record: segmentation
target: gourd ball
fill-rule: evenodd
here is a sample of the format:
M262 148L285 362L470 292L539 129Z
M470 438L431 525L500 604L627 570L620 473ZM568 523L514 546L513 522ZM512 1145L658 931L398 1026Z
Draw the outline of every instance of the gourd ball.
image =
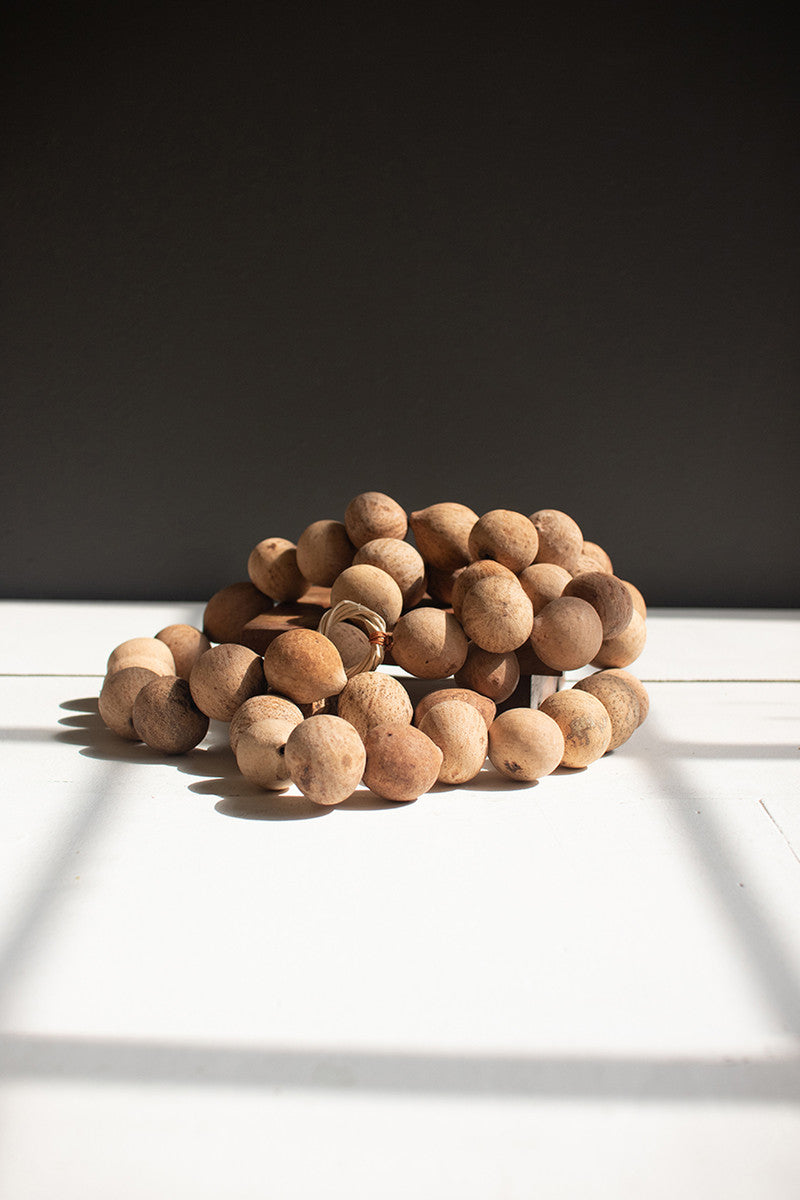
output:
M249 697L236 711L229 725L229 741L232 751L236 754L239 737L250 726L267 719L274 719L298 725L304 718L303 714L297 706L284 696L266 694Z
M274 639L265 651L263 668L265 676L272 688L299 704L308 704L338 694L346 684L347 678L339 651L327 637L315 630L299 628L284 632Z
M106 677L99 696L98 705L99 714L106 727L119 736L132 741L141 740L133 724L132 717L134 704L139 691L150 682L160 677L154 670L140 666L122 667Z
M603 671L599 671L576 682L574 687L595 696L604 706L611 721L611 736L608 747L609 751L616 749L629 739L640 723L640 705L636 691L626 680Z
M428 566L426 574L428 594L432 599L446 607L452 605L452 596L456 582L465 569L462 565L453 571L445 571L433 566Z
M501 654L513 651L523 644L531 634L534 620L531 602L517 580L491 576L477 581L465 594L461 608L463 628L468 637L484 650Z
M496 703L501 703L510 697L517 686L520 676L519 660L513 651L502 654L485 650L473 642L469 647L465 663L455 676L456 683L460 686L486 696Z
M443 678L451 675L462 667L468 652L468 640L461 626L451 614L437 608L417 608L401 616L393 631L392 656L397 665L416 677L430 679Z
M635 675L623 668L605 668L604 674L622 679L632 688L636 695L639 706L639 724L641 725L649 714L649 695L643 682Z
M369 639L366 633L355 625L345 621L338 621L329 628L325 635L336 647L341 657L346 674L364 662L370 654L371 646Z
M261 658L253 651L241 645L224 643L213 647L200 656L192 669L189 680L192 698L200 711L210 718L229 723L238 708L250 697L265 692L266 688Z
M488 756L495 769L509 778L520 781L533 781L553 772L562 760L565 748L564 736L558 723L543 711L527 708L513 708L499 714L488 730Z
M580 570L600 570L610 574L614 574L612 561L609 555L601 546L594 542L584 540L581 561L592 565L579 567Z
M441 749L443 758L438 777L440 782L453 785L467 782L475 777L481 770L486 758L488 746L488 730L483 717L473 705L460 700L450 700L434 705L424 716L418 727L425 734Z
M478 515L465 505L454 502L441 502L411 513L409 520L417 547L426 564L445 572L451 572L469 563L471 557L468 543L470 531L478 519Z
M297 600L308 590L308 581L299 569L297 558L297 547L293 542L281 537L271 537L262 540L254 547L249 556L247 567L249 577L256 588L280 604Z
M409 543L395 538L386 537L374 539L362 545L357 551L353 560L353 565L366 564L380 568L392 577L399 587L403 598L403 608L408 609L414 607L423 597L426 587L426 572L424 560L417 549Z
M335 520L323 519L312 523L303 530L297 542L297 563L303 575L310 583L329 588L340 573L352 564L355 548L349 538L344 524Z
M557 722L564 737L565 747L561 765L572 768L583 768L598 760L606 751L610 743L612 728L610 718L603 704L594 696L585 691L571 688L549 695L538 708Z
M366 763L366 754L363 742L355 728L347 721L337 716L323 714L307 718L293 729L286 743L285 757L292 781L309 800L322 806L332 806L348 798L362 779Z
M369 491L358 495L351 500L345 512L344 523L349 539L355 547L359 548L369 541L380 538L403 539L406 535L408 524L406 512L397 502L383 492Z
M291 785L285 750L289 736L296 727L294 722L274 717L260 719L242 730L238 739L235 754L238 767L243 776L263 789L273 791L286 791Z
M347 600L362 604L383 618L388 629L392 629L401 615L403 604L402 592L394 579L385 571L378 567L367 564L349 566L336 578L331 589L331 607L342 601Z
M339 695L337 706L337 715L351 723L365 742L368 731L377 725L410 725L413 715L413 707L407 691L397 679L385 672L366 672L354 676L347 683Z
M523 514L511 510L497 509L482 515L472 528L469 535L468 544L471 556L475 560L488 559L496 561L505 566L515 574L534 562L538 548L538 533L530 519Z
M530 519L536 528L539 540L536 562L555 563L573 574L583 549L584 539L579 526L569 515L559 510L543 509L531 514Z
M156 634L156 638L164 643L171 651L175 665L175 673L187 681L196 660L212 645L207 636L198 629L188 624L174 624L166 627Z
M514 573L507 567L491 559L481 559L470 564L459 573L453 583L450 602L455 616L460 622L462 615L463 600L470 588L481 579L493 576L501 576L507 578L515 578Z
M615 638L604 640L598 652L591 660L592 665L602 668L625 668L638 658L645 646L647 633L646 621L634 610L629 625Z
M626 580L622 580L625 586L631 594L632 602L634 610L645 620L647 616L647 606L641 591L632 583Z
M580 597L569 596L556 598L548 603L534 619L530 641L535 654L550 668L560 671L579 669L592 661L602 645L602 624L596 609Z
M550 601L562 595L565 587L573 579L568 571L554 563L536 562L519 573L518 580L531 601L535 616Z
M470 689L461 687L441 688L424 695L417 705L414 715L414 724L419 726L426 713L437 704L452 700L458 700L471 704L481 715L488 729L496 715L496 704L490 699Z
M630 622L633 611L633 601L629 591L622 582L614 576L603 572L595 571L576 575L564 588L563 596L577 596L591 604L600 615L604 641L620 635Z
M399 802L411 801L430 790L438 779L443 759L442 751L419 729L410 725L381 725L370 728L365 739L366 761L363 782L376 795L384 799Z
M210 598L205 607L203 619L203 631L212 643L234 643L240 640L243 628L250 620L274 607L272 599L258 590L252 582L248 580L235 582L219 590Z
M171 651L164 641L151 637L136 637L125 641L112 650L107 661L106 674L112 674L121 669L136 666L146 667L159 675L175 675L175 662Z
M197 707L192 698L188 679L176 677L160 677L149 682L139 691L134 702L132 713L133 726L142 741L152 748L166 754L183 754L195 747L204 739L209 727L209 718Z

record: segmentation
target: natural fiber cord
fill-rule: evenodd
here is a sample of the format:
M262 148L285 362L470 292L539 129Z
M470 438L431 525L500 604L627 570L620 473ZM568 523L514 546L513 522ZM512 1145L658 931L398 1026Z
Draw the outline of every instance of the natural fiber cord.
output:
M368 634L370 645L369 651L362 660L346 669L348 679L360 673L374 671L383 661L386 646L391 643L391 635L387 631L385 619L371 609L354 601L343 600L325 612L320 620L318 631L327 637L332 627L341 622L348 621L361 627Z

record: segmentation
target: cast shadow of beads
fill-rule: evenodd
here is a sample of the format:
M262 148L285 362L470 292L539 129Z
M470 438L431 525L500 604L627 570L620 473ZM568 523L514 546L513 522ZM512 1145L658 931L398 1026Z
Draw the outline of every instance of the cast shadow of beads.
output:
M519 792L536 787L539 781L530 781L514 780L504 775L487 765L472 779L464 783L457 784L437 783L430 789L430 794L469 791L500 793Z
M58 729L54 735L58 741L80 747L79 753L83 756L95 759L125 763L152 764L164 762L165 756L137 741L126 740L109 730L100 718L96 698L63 701L59 708L70 710L78 714L59 718Z

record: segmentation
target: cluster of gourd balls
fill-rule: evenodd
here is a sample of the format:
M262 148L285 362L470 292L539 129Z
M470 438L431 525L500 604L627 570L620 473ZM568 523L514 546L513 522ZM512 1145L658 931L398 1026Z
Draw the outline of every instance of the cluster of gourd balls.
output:
M461 502L440 502L410 514L384 492L362 492L349 503L343 521L323 519L306 526L296 542L270 536L254 546L247 563L249 579L223 587L206 604L202 629L178 623L151 637L134 637L112 650L99 699L100 717L113 732L167 754L184 754L205 739L211 719L229 723L229 743L241 774L267 791L297 790L315 804L330 806L346 800L362 783L380 798L400 802L414 800L438 783L454 786L473 780L487 765L511 780L533 782L561 767L584 768L627 740L648 714L648 697L642 682L627 670L646 643L646 605L637 587L615 575L606 551L585 539L576 521L564 512L547 508L528 515L500 508L480 516ZM320 614L348 600L383 618L386 661L401 670L362 670L371 648L367 625L347 620L329 624L327 636L317 630ZM532 707L524 681L535 675L554 677L590 665L598 669ZM437 680L412 704L412 682Z

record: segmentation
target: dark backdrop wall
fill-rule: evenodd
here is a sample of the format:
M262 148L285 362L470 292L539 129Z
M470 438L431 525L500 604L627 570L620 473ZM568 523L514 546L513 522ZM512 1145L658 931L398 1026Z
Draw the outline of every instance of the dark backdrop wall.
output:
M250 547L267 535L297 536L316 517L341 517L348 500L362 489L386 490L409 509L456 499L476 509L567 510L654 604L798 605L798 395L797 76L793 41L770 5L746 4L525 6L235 2L225 3L4 4L4 219L1 593L14 597L202 598L245 574Z

